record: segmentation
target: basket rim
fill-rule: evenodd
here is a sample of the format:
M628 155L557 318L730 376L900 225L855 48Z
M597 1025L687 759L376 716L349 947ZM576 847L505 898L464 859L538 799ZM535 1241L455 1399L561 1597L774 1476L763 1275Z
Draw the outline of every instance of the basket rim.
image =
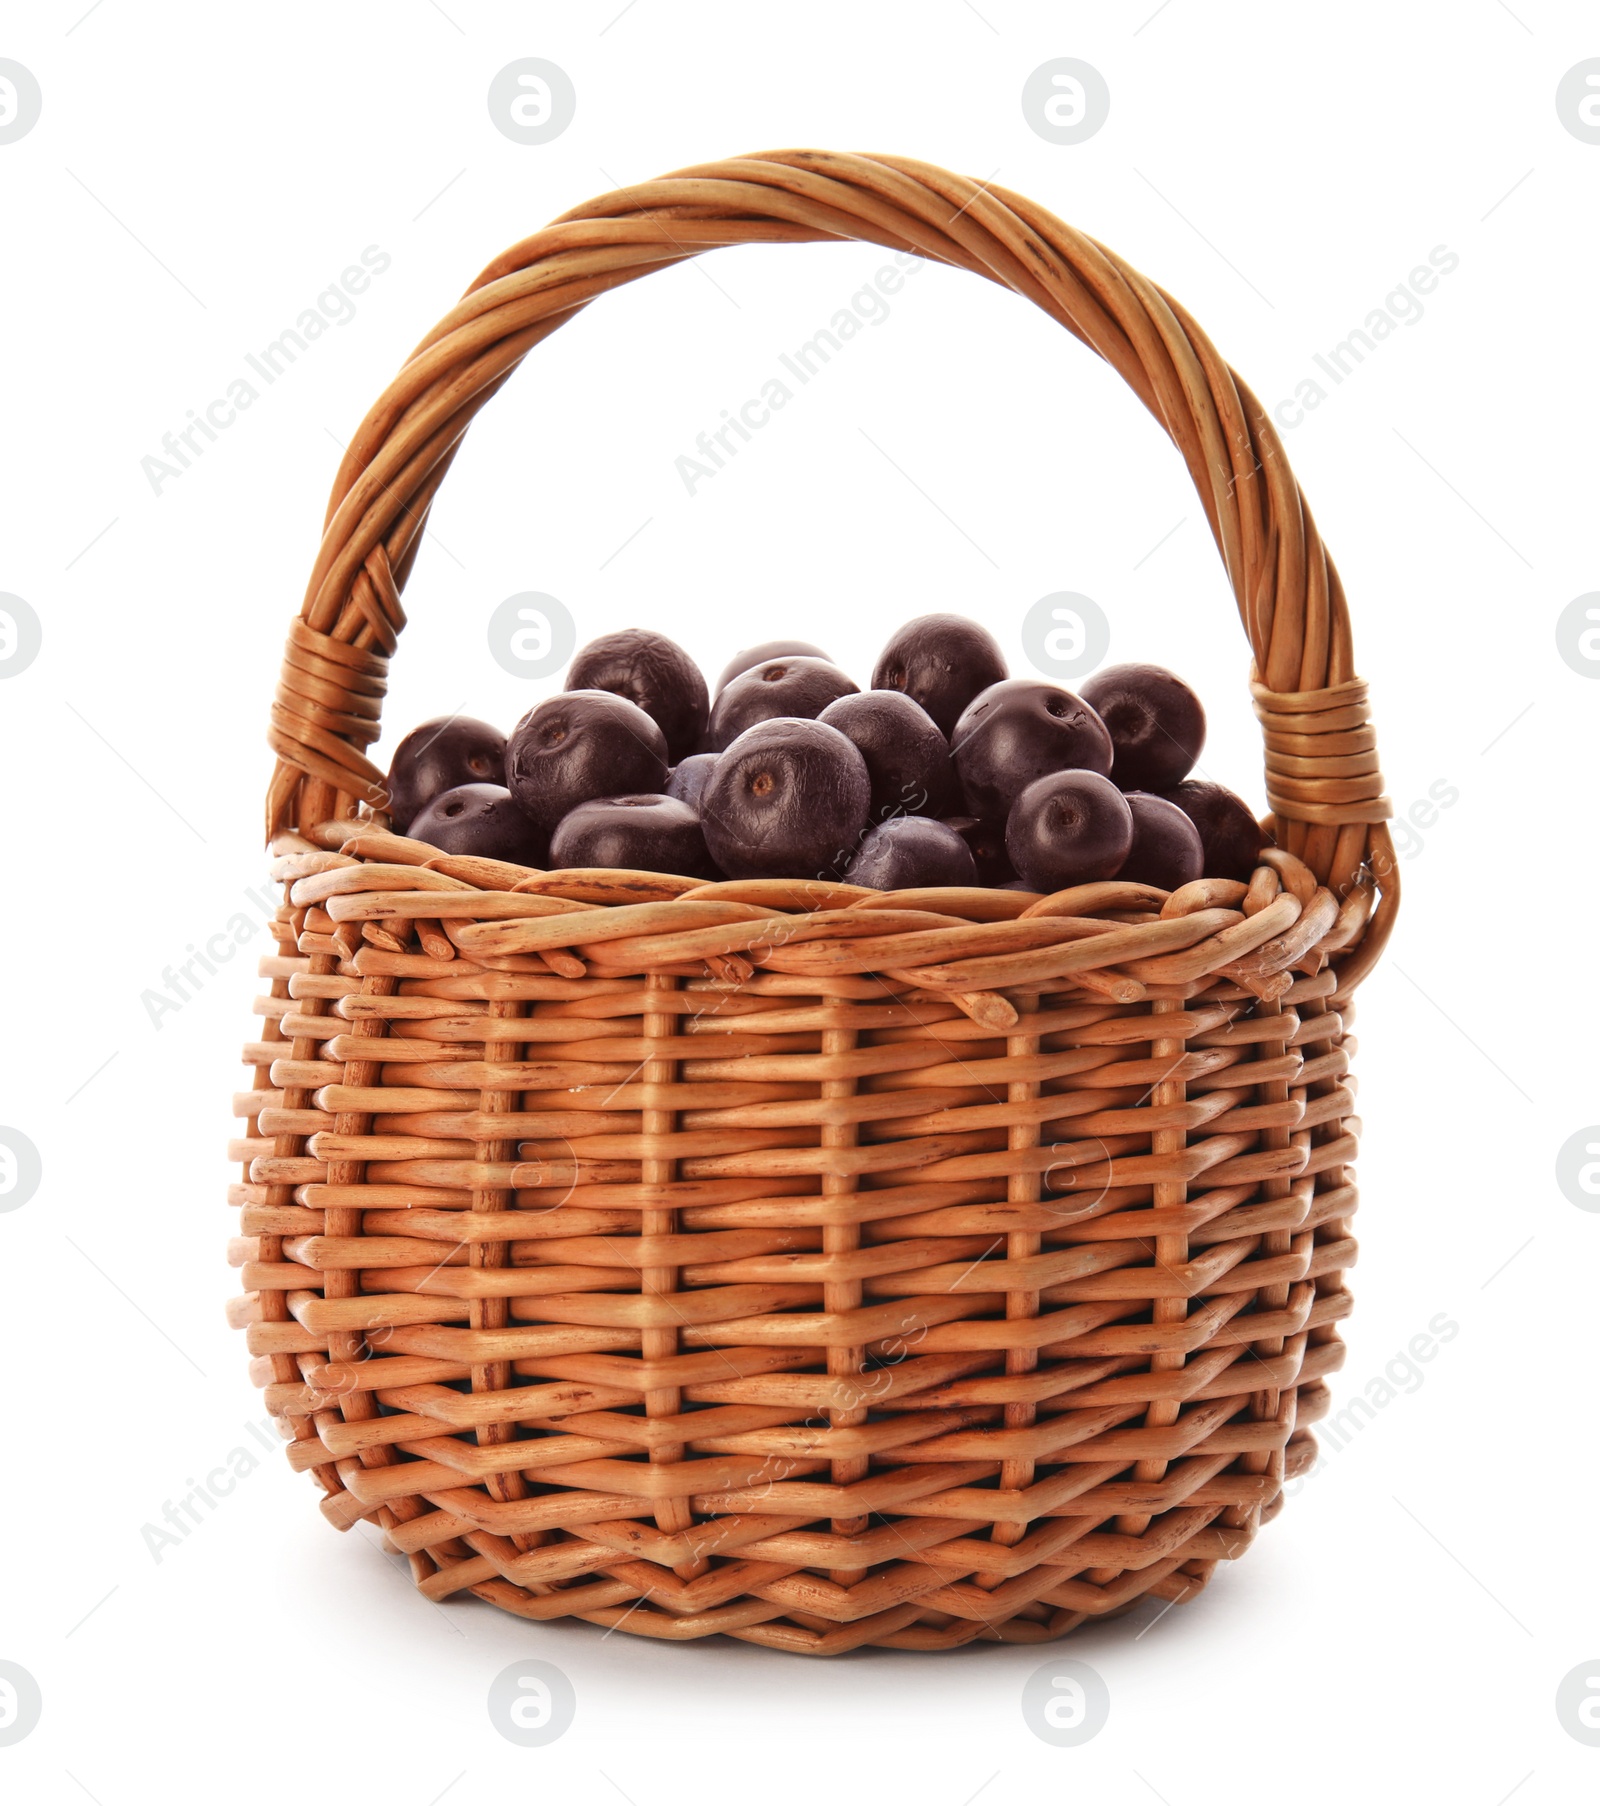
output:
M551 952L598 974L665 971L733 959L736 971L793 971L817 977L886 973L949 996L991 1025L1016 1018L1001 992L1078 977L1125 1003L1222 975L1265 1002L1283 994L1304 962L1337 961L1340 996L1351 994L1383 944L1373 930L1378 890L1365 872L1338 898L1297 856L1277 847L1264 848L1252 882L1202 878L1169 893L1153 886L1111 880L1045 893L980 886L889 892L820 879L713 880L614 868L541 869L441 851L388 830L372 818L339 818L320 825L310 836L277 835L273 870L295 908L320 907L358 940L364 922L429 920L469 961L542 963Z

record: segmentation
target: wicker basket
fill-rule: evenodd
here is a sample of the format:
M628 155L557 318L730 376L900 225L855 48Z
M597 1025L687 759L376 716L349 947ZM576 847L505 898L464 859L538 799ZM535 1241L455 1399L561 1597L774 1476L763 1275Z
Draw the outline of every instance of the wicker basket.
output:
M467 1591L529 1619L568 1617L670 1640L724 1634L796 1653L1048 1640L1146 1597L1185 1600L1246 1546L1312 1456L1354 1260L1349 998L1387 938L1399 897L1364 683L1354 677L1344 596L1266 414L1178 304L1110 253L1023 198L914 161L791 150L694 168L584 205L496 259L411 358L350 445L273 710L268 830L286 891L242 1116L238 1322L295 1467L315 1474L334 1525L373 1520L435 1601ZM889 893L802 882L708 883L627 870L545 872L438 852L387 831L381 773L369 762L407 574L434 494L472 417L538 342L601 292L718 245L860 239L979 273L1036 302L1118 371L1183 453L1228 571L1253 653L1273 839L1250 883L1092 884L1047 897L984 889Z

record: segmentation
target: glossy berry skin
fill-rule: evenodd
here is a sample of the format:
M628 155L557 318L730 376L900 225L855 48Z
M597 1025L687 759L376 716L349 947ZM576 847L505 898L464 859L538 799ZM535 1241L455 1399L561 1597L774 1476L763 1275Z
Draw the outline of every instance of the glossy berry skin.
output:
M1109 775L1120 789L1158 792L1171 788L1187 777L1204 745L1207 730L1204 709L1194 691L1171 671L1149 663L1124 663L1097 672L1081 686L1081 696L1101 716L1113 741L1114 757Z
M1134 842L1134 825L1129 803L1108 778L1094 771L1062 771L1035 781L1022 792L1008 819L1006 848L1021 880L1031 889L1044 893L1119 876Z
M932 719L909 696L889 689L845 695L824 709L818 719L844 733L861 752L872 783L871 819L884 822L898 815L941 816L957 805L958 795L948 743Z
M1005 888L1015 880L1017 875L1006 849L1006 827L1004 821L983 820L969 815L943 817L945 824L961 835L973 856L980 885L992 888Z
M600 796L661 793L667 780L666 740L657 724L632 702L606 691L578 690L550 698L534 707L515 728L507 746L507 781L512 794L529 818L548 832L575 806Z
M715 694L719 694L733 679L757 665L776 659L801 656L815 658L831 663L829 655L812 643L791 639L781 639L766 642L738 653L725 666L717 681Z
M434 798L458 786L480 784L505 785L506 738L499 730L480 720L456 716L435 718L418 726L401 741L393 756L387 780L390 819L395 832L404 834L413 818Z
M447 853L485 857L543 869L549 840L518 807L509 790L496 784L474 784L456 787L432 799L411 822L407 835Z
M580 804L563 818L552 837L550 855L552 869L611 867L703 878L714 875L697 814L687 804L664 794L609 797Z
M687 804L693 809L698 810L701 795L715 768L718 755L709 753L693 753L679 762L670 773L665 794Z
M722 755L702 798L702 823L707 845L716 866L730 878L832 878L850 858L868 821L871 787L863 756L841 732L815 720L782 718L762 722L745 731Z
M836 666L825 660L802 655L764 661L731 680L718 696L711 712L705 749L720 753L745 731L761 721L779 718L814 718L838 698L857 692L858 686Z
M1023 790L1040 777L1068 770L1084 770L1104 775L1112 768L1112 742L1096 712L1071 692L1043 680L1011 679L990 686L973 699L958 721L952 741L952 753L968 812L984 819L1004 820Z
M569 691L592 689L614 693L634 703L657 723L666 739L669 760L674 762L695 751L705 731L709 702L706 682L698 666L681 647L661 634L637 628L600 636L580 650L570 666L565 687Z
M965 708L979 692L1007 678L1007 665L994 636L976 622L946 612L920 616L902 626L885 645L873 673L872 688L903 691L923 708L948 738Z
M1162 793L1162 797L1182 810L1198 830L1203 848L1203 875L1248 883L1259 861L1259 855L1266 842L1255 818L1244 800L1226 787L1209 780L1188 780Z
M1133 844L1117 876L1123 879L1171 891L1202 876L1204 861L1201 834L1178 806L1150 793L1136 791L1125 793L1134 826Z
M868 831L845 873L845 881L882 890L894 890L957 886L972 887L978 883L977 869L971 851L960 834L942 822L919 816L901 816L879 823Z

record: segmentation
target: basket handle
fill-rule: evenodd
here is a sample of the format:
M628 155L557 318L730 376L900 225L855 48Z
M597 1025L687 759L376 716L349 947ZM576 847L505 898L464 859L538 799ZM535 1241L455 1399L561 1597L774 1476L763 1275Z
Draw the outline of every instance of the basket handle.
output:
M734 244L862 240L973 271L1034 302L1118 371L1184 456L1229 577L1254 658L1252 690L1265 744L1266 789L1276 837L1338 895L1371 881L1380 898L1359 947L1343 961L1346 986L1367 970L1386 938L1400 892L1365 685L1354 674L1346 599L1272 424L1256 398L1177 301L1103 247L1023 197L914 160L792 149L702 165L591 200L500 255L416 350L364 420L340 465L301 615L292 623L268 737L278 761L267 794L267 833L309 829L386 801L382 775L363 752L377 738L387 662L405 620L400 598L431 504L471 420L531 349L598 294L710 249Z

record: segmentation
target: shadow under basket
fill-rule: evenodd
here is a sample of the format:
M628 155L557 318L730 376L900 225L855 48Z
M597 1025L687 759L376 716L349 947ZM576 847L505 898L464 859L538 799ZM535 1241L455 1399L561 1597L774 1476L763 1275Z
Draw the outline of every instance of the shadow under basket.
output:
M1147 1598L1186 1600L1280 1508L1285 1480L1310 1465L1355 1255L1350 998L1387 939L1399 893L1364 685L1353 674L1345 599L1267 416L1179 305L1120 260L1023 198L917 162L795 150L704 166L595 200L506 252L412 356L350 444L273 710L268 830L285 891L241 1116L237 1324L247 1327L253 1374L335 1526L371 1520L435 1601L468 1592L531 1620L567 1617L663 1639L726 1635L796 1653L1046 1641ZM1173 893L1112 881L1045 896L989 888L889 893L791 880L710 884L641 871L538 871L438 851L388 831L381 773L369 762L405 581L432 498L473 415L536 343L600 292L718 245L858 238L981 274L1036 303L1120 372L1186 459L1230 578L1253 654L1272 838L1249 884L1205 879Z

